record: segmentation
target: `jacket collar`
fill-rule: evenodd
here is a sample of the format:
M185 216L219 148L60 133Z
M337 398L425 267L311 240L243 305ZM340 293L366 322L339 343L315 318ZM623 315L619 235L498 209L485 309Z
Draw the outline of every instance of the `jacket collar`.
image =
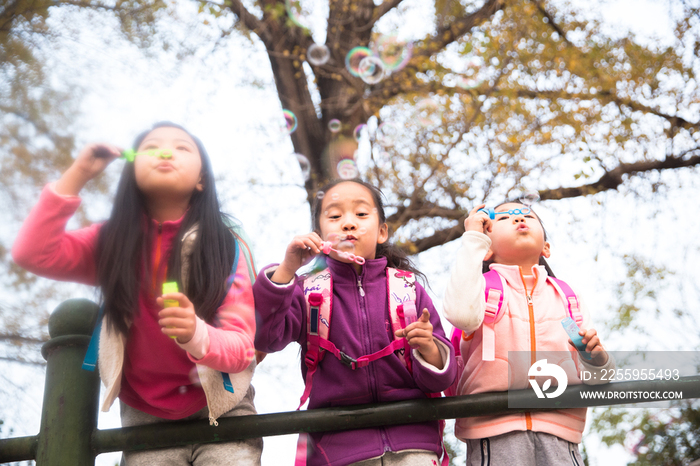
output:
M494 263L490 265L490 270L496 270L507 282L515 291L524 293L525 291L524 285L520 273L520 267L516 265L508 265ZM536 278L536 284L532 294L538 294L545 286L548 275L545 267L541 265L532 266L531 274ZM526 273L523 269L523 275Z
M387 263L387 259L383 257L366 261L362 268L362 272L358 275L352 264L338 261L330 257L327 257L327 265L333 276L333 280L337 283L349 283L356 284L359 277L364 282L369 282L377 280L381 278L385 278Z

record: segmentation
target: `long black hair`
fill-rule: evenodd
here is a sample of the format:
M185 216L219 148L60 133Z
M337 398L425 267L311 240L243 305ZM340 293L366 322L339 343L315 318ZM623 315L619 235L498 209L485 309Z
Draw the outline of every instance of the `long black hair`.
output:
M412 272L419 277L424 283L428 283L426 277L415 266L410 259L405 251L387 240L381 244L377 244L376 253L376 258L383 257L387 259L387 266L390 267ZM384 210L383 195L379 189L372 185L358 178L346 180L344 179L339 179L332 181L320 188L319 192L324 194L337 185L346 182L352 182L361 185L370 191L372 197L379 216L379 225L386 223L386 215ZM323 196L316 196L312 208L312 229L320 234L320 218L322 210Z
M139 294L143 289L158 297L160 292L151 288L150 243L155 232L148 215L144 196L136 184L134 163L126 163L122 172L110 217L100 229L97 246L97 275L103 298L108 324L123 334L127 334L129 326L139 311L138 300ZM177 281L183 291L181 276L181 252L183 235L197 224L198 228L189 264L187 295L194 305L197 315L208 323L212 323L218 306L226 292L226 281L233 263L235 250L235 240L220 211L210 159L200 140L179 125L169 122L158 122L150 129L137 136L133 144L136 150L150 132L161 127L178 128L191 136L200 153L202 169L201 176L203 191L194 190L187 210L173 245L168 262L167 281Z
M501 206L507 204L518 204L529 207L532 213L534 213L540 224L542 228L544 235L544 240L547 241L547 233L544 225L541 219L534 211L530 205L524 204L519 198L514 200L506 201L499 204L493 209L496 210ZM543 265L547 271L548 275L555 278L555 276L549 265L543 256L539 256L539 265ZM490 269L490 265L494 262L491 260L487 261L485 260L482 264L482 273L487 273Z

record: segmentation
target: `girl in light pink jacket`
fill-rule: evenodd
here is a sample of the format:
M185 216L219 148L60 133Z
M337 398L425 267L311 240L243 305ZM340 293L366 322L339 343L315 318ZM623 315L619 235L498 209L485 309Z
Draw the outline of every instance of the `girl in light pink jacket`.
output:
M213 425L218 417L255 414L251 381L255 364L254 349L255 317L251 283L255 273L249 248L220 212L211 165L202 143L183 128L165 121L138 136L122 172L111 214L106 222L67 232L64 227L80 205L79 193L84 185L122 155L117 147L101 144L87 145L59 180L45 187L39 200L22 227L11 252L16 263L33 273L49 278L100 286L105 313L96 332L99 337L99 371L106 390L102 409L106 411L119 396L122 422L125 427L171 420L209 419ZM124 453L127 466L162 464L177 465L260 464L261 438L246 441L187 446L160 450ZM179 292L163 293L163 282L177 282Z
M445 294L443 307L446 319L462 332L461 351L465 366L457 390L460 395L528 388L528 368L545 350L560 357L554 362L566 372L569 384L582 384L579 375L581 368L595 373L614 367L614 362L604 349L596 332L590 325L590 316L581 305L582 320L580 334L592 359L583 360L560 323L569 313L557 289L547 278L547 269L539 260L550 256L550 247L540 220L530 208L518 203L506 203L497 207L493 220L480 205L472 210L465 222L465 231ZM586 408L576 408L457 419L455 431L457 436L467 443L467 465L488 465L503 466L516 464L528 466L559 465L583 465L578 448L585 424ZM483 264L487 264L500 275L504 293L502 306L493 323L484 324L486 308ZM494 347L494 357L483 358L485 343ZM527 361L509 360L509 350L523 356ZM511 359L518 357L511 353Z

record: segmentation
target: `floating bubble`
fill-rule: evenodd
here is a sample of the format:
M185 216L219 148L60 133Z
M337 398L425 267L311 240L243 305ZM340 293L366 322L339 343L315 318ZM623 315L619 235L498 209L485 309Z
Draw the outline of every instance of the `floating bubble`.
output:
M436 101L430 98L425 98L418 102L416 106L417 120L420 125L424 127L436 126L439 125L442 121L441 113L439 105Z
M337 119L333 119L328 122L328 126L329 130L333 133L336 133L340 131L342 127L341 121Z
M372 213L377 214L378 214L378 210L376 207L372 209Z
M363 227L358 230L358 234L361 235L363 235L367 233L367 229Z
M291 21L296 25L304 29L308 29L308 26L302 22L300 1L286 0L286 11Z
M384 78L385 74L384 64L382 62L377 56L367 56L360 62L359 67L360 78L367 84L375 84L379 82Z
M295 114L289 110L283 108L283 113L285 121L285 126L282 127L282 131L288 134L292 134L297 128L297 118Z
M311 168L308 158L301 154L297 153L295 155L299 164L304 181L309 181Z
M182 395L186 394L187 390L187 387L185 386L180 386L178 390L181 395Z
M323 198L325 194L323 191L318 191L316 194L316 198L320 200L323 199Z
M353 133L355 140L359 142L362 138L366 137L366 134L368 130L368 128L366 124L361 124L357 126L356 126L353 132Z
M360 77L360 64L363 59L372 55L372 51L366 47L355 47L349 51L346 57L345 63L347 68L351 75L358 77Z
M319 45L314 43L307 49L306 58L309 63L316 66L321 65L327 63L330 57L330 51L328 47L324 45Z
M534 191L527 191L520 199L520 200L524 205L528 206L532 206L532 205L540 200L540 197L538 193Z
M192 383L193 384L197 386L201 386L201 383L198 372L196 367L195 367L190 370L189 374L189 378Z
M332 243L333 245L337 245L337 244L340 240L340 235L335 233L331 233L326 236L326 241L328 241Z
M399 129L398 125L392 122L385 122L380 124L377 130L376 136L378 143L385 147L390 147L394 145L397 138L399 134Z
M402 69L408 62L412 55L413 44L412 43L399 40L395 35L381 35L375 43L374 48L375 53L380 59L388 71L396 71Z
M342 179L346 180L355 178L359 176L359 172L355 163L354 160L349 159L345 159L338 162L337 168L338 176Z
M333 193L331 197L331 198L333 201L337 201L339 198L339 194L337 193Z

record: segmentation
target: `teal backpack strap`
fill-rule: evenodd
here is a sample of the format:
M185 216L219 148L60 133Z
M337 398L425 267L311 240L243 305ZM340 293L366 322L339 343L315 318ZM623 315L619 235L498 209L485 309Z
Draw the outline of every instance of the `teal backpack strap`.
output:
M233 283L233 280L237 269L240 256L240 250L238 238L236 238L236 243L234 258L229 280L227 280L227 285L226 292L222 301L219 305L223 304L223 301L228 293ZM221 372L224 386L225 390L231 392L229 393L234 393L234 389L228 373Z
M99 308L97 320L83 363L82 368L89 371L94 372L97 363L98 355L99 343L104 311L104 302Z

